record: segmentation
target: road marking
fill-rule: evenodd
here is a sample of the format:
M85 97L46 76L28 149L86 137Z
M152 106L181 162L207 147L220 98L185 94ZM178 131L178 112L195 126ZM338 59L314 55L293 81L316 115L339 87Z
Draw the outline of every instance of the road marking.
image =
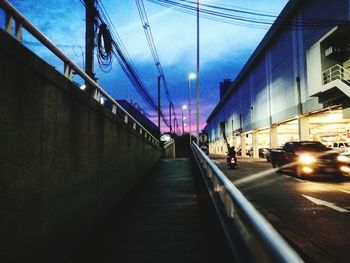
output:
M328 185L323 185L322 187L326 189L331 189L343 192L349 194L350 194L350 191L346 190L336 187ZM316 185L320 186L318 185L320 184L316 184L308 181L303 180L298 178L292 177L294 180L304 183L308 183Z
M336 189L342 192L350 194L350 191L345 190L337 188Z
M319 199L305 195L301 195L303 196L312 202L318 205L322 205L330 208L340 212L350 212L350 211L347 210L343 208L337 206L333 203L329 202Z
M304 183L305 181L301 179L297 178L292 177L294 178L293 179L297 181L302 182Z
M220 164L220 162L216 160L211 160L215 163Z

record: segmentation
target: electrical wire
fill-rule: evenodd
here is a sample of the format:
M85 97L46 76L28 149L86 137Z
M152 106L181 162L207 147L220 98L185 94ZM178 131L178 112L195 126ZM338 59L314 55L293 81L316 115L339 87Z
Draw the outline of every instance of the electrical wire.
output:
M102 48L102 44L104 45L100 53L100 48L98 48L98 52L101 62L100 66L111 65L112 61L112 54L116 57L119 64L126 75L139 94L150 107L152 109L157 112L158 110L158 106L144 85L135 68L134 64L131 59L127 52L125 47L122 42L108 14L101 1L100 0L96 2L96 28L99 28L98 39L99 40ZM170 126L162 111L160 110L160 115L162 119L166 126L170 127Z
M322 27L340 25L349 24L349 20L324 19L326 20L306 19L299 19L295 20L291 19L286 19L280 20L277 16L265 13L259 12L246 11L241 9L236 9L204 4L200 4L200 16L212 20L226 23L239 22L241 26L252 27L268 27L272 25L285 25L295 27ZM185 0L171 1L173 0L146 0L148 1L162 6L174 8L178 11L184 12L189 14L196 15L196 2Z
M168 101L169 104L173 114L174 118L176 118L176 115L173 102L172 101L168 87L166 78L162 67L154 40L152 33L151 27L149 22L146 10L144 4L143 0L135 0L137 7L142 26L144 30L147 42L154 62L157 68L159 75L163 81L163 84L164 88ZM169 122L171 128L171 118ZM175 126L174 129L176 128Z

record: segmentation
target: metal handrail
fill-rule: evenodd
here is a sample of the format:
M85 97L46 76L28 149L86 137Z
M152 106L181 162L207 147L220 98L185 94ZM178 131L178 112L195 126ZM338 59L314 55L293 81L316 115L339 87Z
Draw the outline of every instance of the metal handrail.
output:
M222 172L198 146L193 141L191 147L194 154L202 166L202 168L206 175L211 181L213 185L213 191L227 193L220 196L224 204L226 212L226 216L238 221L237 216L241 223L245 225L248 232L252 238L259 243L268 257L270 257L271 262L303 262L299 255L295 252L277 232L263 217ZM224 198L228 196L230 198Z
M323 85L335 80L341 80L347 82L349 85L350 83L350 71L349 71L340 65L338 64L336 64L329 68L324 71L323 70L322 76L323 74Z
M163 148L167 148L174 144L175 144L175 140L174 139L170 139L170 140L164 143Z
M159 140L157 139L132 116L116 101L97 83L90 77L77 65L63 53L60 49L56 47L54 43L41 32L28 20L12 5L6 0L0 0L0 6L5 12L7 17L6 20L6 31L11 34L11 22L13 18L16 22L16 36L17 40L21 41L22 37L21 30L22 32L22 26L30 33L39 41L52 52L60 59L64 62L64 75L70 79L72 75L73 71L75 72L90 85L95 89L94 92L95 93L94 98L98 97L99 94L101 94L107 99L111 102L112 107L112 111L115 115L118 108L123 111L127 117L125 118L125 122L128 122L128 117L143 130L144 130L155 144L159 147Z

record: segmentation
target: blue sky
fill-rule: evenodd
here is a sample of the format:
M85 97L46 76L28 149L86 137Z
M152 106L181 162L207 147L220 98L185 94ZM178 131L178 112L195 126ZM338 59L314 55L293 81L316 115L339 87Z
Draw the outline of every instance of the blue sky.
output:
M201 67L200 90L200 110L201 128L205 126L205 121L219 100L219 83L226 78L234 79L267 31L266 27L259 29L249 26L240 26L200 18L200 55ZM170 8L166 8L144 0L145 7L160 61L162 65L179 122L181 125L181 106L188 103L188 89L187 79L188 73L196 71L196 17ZM84 7L79 0L58 0L54 1L42 0L9 0L15 7L47 36L65 53L73 60L82 67L85 38L85 12ZM153 61L139 17L135 0L100 0L106 9L143 82L154 99L157 100L157 79L158 73ZM96 63L95 69L100 85L116 99L132 100L149 112L152 118L156 116L138 94L127 78L115 59L111 71L107 73L102 72ZM228 0L202 0L201 3L252 11L278 15L288 0L242 0L238 1ZM24 43L51 64L59 69L62 65L53 55L39 44L28 34L24 34ZM195 119L195 81L192 81L191 95L193 119ZM164 113L168 115L168 104L164 91L162 97L162 106Z

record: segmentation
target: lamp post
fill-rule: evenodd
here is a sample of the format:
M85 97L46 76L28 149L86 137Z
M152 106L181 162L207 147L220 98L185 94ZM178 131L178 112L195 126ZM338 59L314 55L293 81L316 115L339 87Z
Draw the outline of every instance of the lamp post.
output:
M189 142L191 145L191 80L196 79L196 74L194 73L189 73L188 78L188 88L189 104Z
M188 108L186 107L188 106L184 105L182 107L182 135L184 135L184 110Z

